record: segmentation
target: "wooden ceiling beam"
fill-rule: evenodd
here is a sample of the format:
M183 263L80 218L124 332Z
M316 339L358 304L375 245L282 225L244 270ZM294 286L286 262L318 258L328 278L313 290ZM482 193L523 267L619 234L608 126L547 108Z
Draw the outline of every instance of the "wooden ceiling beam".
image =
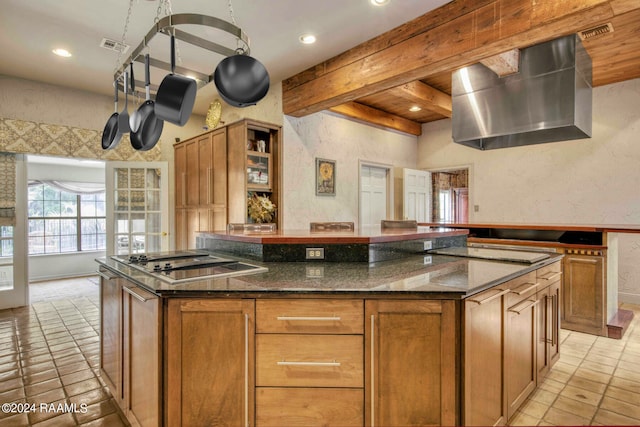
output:
M452 70L475 63L486 57L493 56L514 48L521 48L573 33L593 25L608 21L618 13L640 9L640 3L636 0L570 0L542 2L537 0L499 0L487 1L456 0L448 4L383 35L389 39L387 44L379 36L371 46L368 42L308 70L283 82L283 110L286 115L304 116L439 73ZM428 24L430 16L437 18L437 25ZM446 10L449 14L446 18L441 10Z
M451 96L441 91L419 81L413 81L386 91L391 95L404 99L409 103L419 106L424 110L428 110L446 117L452 117L452 105Z
M330 111L370 124L400 131L411 135L420 136L422 132L422 127L420 123L409 120L360 103L354 102L348 102L343 104L329 108Z

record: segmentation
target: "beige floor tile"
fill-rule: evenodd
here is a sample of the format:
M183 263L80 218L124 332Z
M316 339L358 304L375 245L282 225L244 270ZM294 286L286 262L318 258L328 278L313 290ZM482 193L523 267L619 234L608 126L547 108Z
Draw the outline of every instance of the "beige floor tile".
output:
M598 354L593 354L589 353L585 358L585 361L587 361L600 364L602 365L611 366L615 367L618 363L619 359L618 358L614 358L608 357Z
M607 384L602 383L593 381L574 375L567 384L568 385L589 391L594 393L603 394L606 388L607 388Z
M635 365L640 365L640 355L631 354L631 353L624 352L621 356L620 359L622 361L631 362L637 364Z
M118 413L114 413L102 418L80 425L83 427L125 427L130 425L123 420Z
M637 382L640 382L640 370L636 369L634 370L630 370L619 368L618 367L614 373L614 376L618 377Z
M538 389L532 393L530 399L547 405L551 405L555 400L557 398L558 394L547 391L547 390Z
M543 420L541 421L536 425L541 426L554 426L557 424L553 424Z
M64 388L68 396L73 396L84 393L91 390L97 389L102 387L97 378L92 379L64 386Z
M632 404L640 407L640 393L635 393L621 388L615 387L610 385L606 391L605 396Z
M565 383L571 378L572 374L572 373L563 372L563 371L555 369L555 365L554 368L547 374L546 378L559 382Z
M586 358L580 366L582 368L588 369L594 371L604 373L610 375L615 371L616 367L615 365L611 366L602 364L598 362L587 361Z
M566 386L559 395L562 397L569 398L574 400L594 406L599 405L603 395L572 386Z
M61 413L63 414L58 414L54 417L38 423L33 425L33 427L72 427L77 425L71 413Z
M30 426L27 414L14 414L12 416L0 419L0 427L26 427Z
M551 379L547 376L542 383L539 384L539 388L549 391L553 393L558 393L565 387L565 383L561 382Z
M111 400L107 400L98 402L88 406L86 413L80 413L76 414L76 418L80 424L85 423L100 418L104 417L109 414L117 412L116 408L116 404Z
M640 368L640 363L639 363L635 361L630 361L620 360L617 366L618 368L623 369L630 371L637 372Z
M593 405L583 402L575 400L572 398L565 397L561 395L554 403L552 407L558 409L562 410L589 420L594 416L598 406Z
M516 412L509 423L510 426L532 426L537 424L541 419L534 417L522 412Z
M569 364L564 362L560 360L553 366L552 371L558 371L563 372L569 374L573 374L577 368L579 366Z
M604 409L626 416L640 420L640 406L618 400L605 395L600 406L600 408Z
M593 421L603 425L612 426L623 426L621 425L635 426L640 425L640 420L635 419L619 414L601 408L597 411Z
M632 392L636 393L640 393L640 383L621 378L615 376L611 378L610 386L616 387Z
M568 364L575 366L578 366L582 363L583 359L582 357L577 357L565 354L564 349L562 349L559 361Z
M543 418L544 415L550 406L547 404L543 403L533 400L529 399L523 403L519 410L519 411L523 413L539 420Z
M575 371L574 375L588 380L602 383L606 384L611 380L611 375L599 372L593 371L589 369L584 368L580 368Z
M561 426L568 426L589 425L591 419L584 418L574 414L552 407L547 412L543 420L554 425Z

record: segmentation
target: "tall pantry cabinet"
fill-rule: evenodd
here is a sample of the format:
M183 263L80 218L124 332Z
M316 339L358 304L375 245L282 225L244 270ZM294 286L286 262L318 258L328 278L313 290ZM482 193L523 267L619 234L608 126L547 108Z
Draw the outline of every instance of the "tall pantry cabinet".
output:
M247 198L255 193L267 197L279 207L281 186L279 181L281 134L281 126L251 120L243 120L218 128L174 145L175 185L175 250L191 249L196 247L196 237L199 231L225 230L228 223L244 223L249 221L247 214ZM276 222L280 223L280 218L276 215Z

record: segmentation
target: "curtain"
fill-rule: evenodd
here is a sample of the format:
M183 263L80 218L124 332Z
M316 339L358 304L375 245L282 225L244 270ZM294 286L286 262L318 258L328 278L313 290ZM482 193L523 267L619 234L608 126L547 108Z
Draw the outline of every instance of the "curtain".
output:
M16 187L16 159L15 154L7 153L0 153L0 226L14 226L15 224Z
M105 191L105 184L101 183L90 183L70 181L50 180L30 180L29 183L30 187L35 185L46 184L59 190L71 193L84 195L101 193Z

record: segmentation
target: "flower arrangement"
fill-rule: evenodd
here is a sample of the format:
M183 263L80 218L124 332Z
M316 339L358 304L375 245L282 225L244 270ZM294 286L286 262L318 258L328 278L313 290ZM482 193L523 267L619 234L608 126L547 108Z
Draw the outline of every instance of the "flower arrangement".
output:
M273 221L277 207L267 196L259 196L255 193L248 198L248 214L251 219L257 223L268 223Z

